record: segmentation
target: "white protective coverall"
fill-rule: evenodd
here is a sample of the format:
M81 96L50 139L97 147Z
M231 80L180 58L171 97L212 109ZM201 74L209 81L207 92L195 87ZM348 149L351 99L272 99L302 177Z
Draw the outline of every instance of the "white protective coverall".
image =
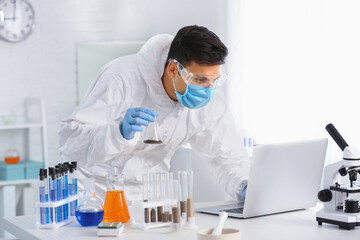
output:
M247 182L249 170L249 158L240 138L236 133L233 120L221 91L216 91L213 99L207 106L197 109L188 109L168 96L161 81L168 53L173 36L165 34L155 36L148 40L137 54L118 58L105 65L99 72L96 80L92 82L84 98L69 117L61 121L59 136L60 146L60 154L64 161L77 161L81 175L96 178L96 194L104 200L106 188L105 174L113 171L115 166L125 177L125 194L128 200L142 199L142 174L149 172L167 172L170 168L170 161L175 151L183 144L189 143L195 151L207 161L209 171L231 196L239 196ZM157 111L159 115L156 120L158 124L162 137L163 144L149 145L143 143L143 133L136 133L134 138L130 140L124 139L120 133L119 126L128 108L136 107L148 108Z

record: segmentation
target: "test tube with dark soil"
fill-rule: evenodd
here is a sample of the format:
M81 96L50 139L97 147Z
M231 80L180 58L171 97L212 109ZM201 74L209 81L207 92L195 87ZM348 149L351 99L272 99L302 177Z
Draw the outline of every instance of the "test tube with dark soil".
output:
M187 174L188 178L187 176L188 182L187 180L188 186L188 191L187 206L187 210L186 208L187 214L187 223L188 227L196 227L195 225L195 221L193 205L193 171L188 171Z
M168 211L164 211L162 215L162 222L167 223L165 222L169 222L169 212Z
M179 171L178 174L179 186L180 190L179 192L180 208L180 212L181 224L185 224L187 219L187 215L186 217L187 211L186 212L187 207L186 204L188 196L188 172L186 171Z
M152 223L156 222L156 212L155 208L152 208L150 212L150 218Z
M169 221L172 221L171 229L174 231L178 231L181 230L180 210L179 205L179 185L178 181L174 180L172 180L170 181L171 189L171 200L175 201L176 203L172 206L171 211L171 213L169 213Z
M158 222L162 222L163 208L162 206L158 206L157 209Z
M143 200L146 204L147 201L148 203L150 190L149 179L149 174L143 174L142 178L143 188ZM150 221L149 208L144 208L144 219L145 223L149 223Z

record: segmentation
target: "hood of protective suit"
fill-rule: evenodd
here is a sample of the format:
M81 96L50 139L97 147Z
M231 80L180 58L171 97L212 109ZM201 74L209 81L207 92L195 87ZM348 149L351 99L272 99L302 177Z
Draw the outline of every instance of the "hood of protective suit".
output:
M161 34L153 37L147 41L144 45L139 51L136 57L136 60L139 71L147 85L147 92L155 105L159 108L167 106L174 106L177 102L173 101L167 94L162 83L161 79L164 73L165 67L166 62L170 46L174 37L168 34Z

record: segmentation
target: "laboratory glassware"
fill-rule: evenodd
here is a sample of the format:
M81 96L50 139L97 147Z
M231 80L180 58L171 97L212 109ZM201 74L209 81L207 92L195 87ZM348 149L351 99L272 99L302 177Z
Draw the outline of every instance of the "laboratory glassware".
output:
M166 201L170 201L172 200L171 195L171 182L173 179L173 173L171 172L169 173L163 173L162 176L163 174L164 188L164 200ZM165 205L164 207L164 211L162 217L162 221L165 222L171 222L172 220L172 213L171 215L172 206L170 205Z
M171 228L173 231L177 231L181 230L180 217L179 198L179 182L176 180L170 180L170 184L169 182L170 188L170 194L171 200L173 200L177 202L172 205L172 223Z
M193 225L195 224L194 212L193 205L193 171L189 170L187 173L188 194L187 201L187 224L192 226Z
M162 173L157 173L156 176L156 186L157 201L161 201L165 200L165 188L166 174ZM164 211L163 206L158 206L157 209L157 221L162 223L163 209Z
M56 202L57 200L56 194L57 194L56 176L55 168L49 167L49 183L50 195L50 199L52 202ZM50 212L50 222L59 222L57 216L57 208L55 211L55 215L53 214L54 212L51 207Z
M162 139L157 122L156 121L156 116L154 122L150 122L145 131L144 139L144 143L149 144L160 144L162 143Z
M61 172L58 166L55 166L56 182L56 201L60 201L62 198L62 183L61 185L62 179ZM58 206L56 212L56 222L60 222L64 220L63 215L63 208L62 206Z
M48 190L49 185L47 181L47 173L46 169L40 169L39 178L40 182L39 189L40 198L40 202L48 202ZM40 208L40 220L41 224L45 224L49 223L49 209L44 207Z
M157 186L156 173L149 173L149 177L150 193L149 200L153 202L156 201L157 201ZM152 222L156 222L156 210L154 207L149 210L150 212L150 221Z
M18 150L15 147L14 133L12 132L10 136L10 141L11 147L5 151L4 157L4 161L8 164L17 164L20 160L20 154Z
M150 189L149 180L149 174L143 174L142 178L143 190L143 200L144 202L148 202L149 200L149 193ZM150 215L149 208L145 208L144 211L144 221L145 223L149 223L150 221Z
M103 222L120 222L125 223L129 221L130 217L124 193L124 178L123 174L107 174L106 179L107 189L104 207L104 217Z
M61 185L62 199L67 199L69 194L68 191L68 168L66 164L58 164L60 172L61 172ZM66 203L62 206L63 210L63 220L64 220L68 219L69 213L69 205L70 204Z
M68 191L70 196L76 195L75 188L76 185L77 187L77 179L75 170L75 166L73 164L69 164L69 170L70 172L68 182ZM76 201L72 201L71 203L70 201L70 216L75 216L75 212L77 205L76 206Z
M180 187L179 192L180 209L180 213L181 223L184 224L186 223L187 215L186 217L187 211L187 207L188 189L188 176L187 171L179 171L178 173L179 189Z
M75 214L78 221L81 225L85 227L90 226L96 226L102 221L104 216L104 212L103 207L99 200L95 197L95 179L89 178L88 179L84 179L84 197L83 199L77 208Z

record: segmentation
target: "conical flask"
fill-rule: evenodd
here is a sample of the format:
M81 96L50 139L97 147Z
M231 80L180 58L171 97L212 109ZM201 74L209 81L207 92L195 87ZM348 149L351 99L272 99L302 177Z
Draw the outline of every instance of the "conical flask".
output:
M125 223L129 221L130 217L124 193L124 178L123 174L107 174L106 177L107 189L105 202L104 207L104 215L103 222L120 222Z
M156 121L156 117L154 122L150 122L145 131L144 142L144 143L149 144L160 144L162 143L162 139L157 122Z

